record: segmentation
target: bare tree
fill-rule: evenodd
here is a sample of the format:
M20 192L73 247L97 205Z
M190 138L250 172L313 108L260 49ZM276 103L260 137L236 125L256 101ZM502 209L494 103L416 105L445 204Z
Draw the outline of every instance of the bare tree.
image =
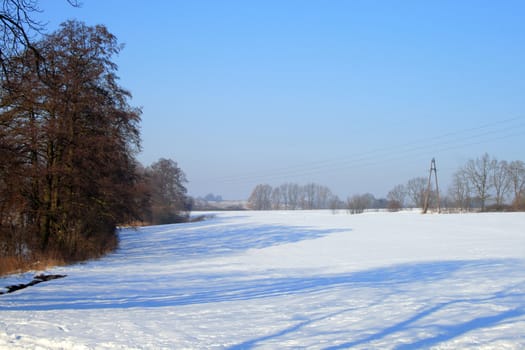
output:
M34 19L33 15L39 12L36 0L3 0L0 15L0 62L5 76L7 76L8 70L5 62L12 56L19 55L27 49L32 50L38 60L41 56L38 54L38 50L32 45L32 34L39 33L43 30L43 25Z
M330 207L330 205L331 201L334 196L329 188L325 186L319 185L317 191L317 196L316 205L315 205L317 209L326 209Z
M490 180L490 175L497 161L493 159L486 153L480 157L474 160L469 160L464 168L466 178L471 185L474 192L477 196L480 202L481 207L481 211L485 211L486 206L486 202L490 197L490 190L492 186L492 182Z
M389 210L394 211L395 211L399 210L403 208L405 204L406 192L405 186L400 184L401 185L396 185L387 195L388 202L388 206Z
M4 79L8 78L9 72L5 63L9 57L21 55L24 51L29 50L33 52L34 63L38 64L43 58L38 49L33 43L34 36L42 33L44 29L44 24L35 19L35 14L41 12L38 6L38 0L2 0L2 6L0 10L0 63ZM78 0L67 0L72 6L79 7Z
M273 190L271 186L267 184L258 184L252 192L248 200L248 204L251 209L256 210L272 210L272 192Z
M330 200L330 205L329 203L330 209L331 209L333 214L336 214L338 210L339 209L344 207L344 203L341 201L337 195L333 195Z
M416 207L423 208L425 200L425 194L427 187L427 180L423 177L419 177L411 179L407 182L405 189L408 197L409 197L412 203Z
M373 196L369 194L357 194L347 198L347 209L350 214L359 214L364 212L365 210L370 208L373 202Z
M317 185L313 183L309 183L302 187L303 196L302 207L304 209L315 209L315 202L317 189Z
M495 161L491 169L491 180L495 195L496 206L501 209L504 204L505 198L508 194L510 190L511 184L508 169L509 164L505 161Z
M515 209L523 208L525 207L525 203L524 199L525 195L525 162L518 160L510 162L507 166L507 175L512 189L514 193L513 206L514 204Z
M297 184L289 183L287 187L289 189L287 190L288 196L290 209L291 209L295 210L300 208L302 200L302 196L300 186Z
M451 185L449 189L449 193L456 207L462 210L468 210L471 205L471 190L468 179L466 178L466 174L462 169L453 174L453 177Z
M281 191L280 187L277 187L273 189L271 197L272 205L272 209L277 210L281 209L282 207L281 201L282 199Z
M279 186L279 192L281 196L281 200L280 201L282 204L282 208L285 209L291 209L290 206L290 200L288 188L289 188L289 184L287 183L286 183Z

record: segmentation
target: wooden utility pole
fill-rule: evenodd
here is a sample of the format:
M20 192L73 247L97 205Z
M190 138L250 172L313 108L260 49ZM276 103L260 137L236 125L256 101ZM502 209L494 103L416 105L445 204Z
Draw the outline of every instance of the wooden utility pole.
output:
M439 214L440 212L440 200L438 184L437 173L436 165L435 160L436 159L432 158L431 162L429 175L427 188L425 197L425 201L423 210L423 214L427 213L429 205L431 189L431 181L432 173L434 173L436 191L437 199L437 209Z

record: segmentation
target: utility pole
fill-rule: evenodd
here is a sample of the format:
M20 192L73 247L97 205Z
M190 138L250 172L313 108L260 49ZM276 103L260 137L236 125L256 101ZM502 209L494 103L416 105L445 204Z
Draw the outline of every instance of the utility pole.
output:
M430 196L431 190L431 181L432 173L434 173L435 183L437 198L437 205L438 213L440 213L440 200L438 184L437 173L435 158L432 158L431 162L429 175L427 188L425 197L425 201L423 210L423 214L427 213L429 205Z

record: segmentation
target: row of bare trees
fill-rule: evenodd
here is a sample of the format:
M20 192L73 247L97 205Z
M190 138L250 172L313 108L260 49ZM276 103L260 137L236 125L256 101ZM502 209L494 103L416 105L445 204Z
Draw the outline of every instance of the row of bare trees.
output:
M502 210L509 206L515 210L521 210L525 209L525 163L520 160L511 161L499 160L486 154L478 158L469 160L464 166L454 173L451 186L449 189L449 195L454 205L459 208L464 209L468 209L474 207L478 207L484 212L487 208L488 203L492 209Z
M423 208L428 187L428 180L422 176L410 179L406 184L401 184L397 185L387 193L388 207L391 210L396 210L407 207L412 207ZM435 190L431 189L429 196L429 200L434 203L437 199Z
M371 193L357 194L350 196L344 201L334 194L328 187L314 183L309 183L305 185L301 185L294 183L285 183L275 188L267 184L260 184L255 187L250 196L248 202L248 208L255 210L281 210L279 209L294 210L329 209L334 210L345 209L352 214L362 213L365 209L380 208L386 208L387 203L386 199L376 199Z
M174 161L163 159L144 169L140 167L135 158L140 148L139 126L141 110L128 104L132 94L118 84L117 67L111 59L122 49L116 38L103 25L89 26L77 21L67 21L55 32L47 35L24 50L9 50L4 26L4 40L1 45L0 138L0 257L12 256L33 259L43 256L52 256L69 261L94 257L114 248L117 244L116 229L117 225L139 220L155 223L177 222L184 219L190 206L184 185L187 179ZM3 11L1 21L6 19Z
M457 170L454 174L446 196L442 196L441 206L449 207L464 210L478 209L482 211L490 210L525 210L525 162L518 160L512 161L498 160L486 153L477 158L468 160L464 166ZM395 210L406 207L423 207L428 188L428 180L422 177L410 179L406 184L397 185L387 194L388 205L391 210ZM438 198L434 188L430 188L429 199L434 207Z
M267 184L260 184L255 187L248 200L248 206L255 210L302 209L347 209L350 214L362 213L365 209L380 209L387 208L393 211L405 208L423 208L427 200L430 207L437 207L438 201L441 207L445 207L463 210L525 210L525 162L518 160L509 162L504 160L497 160L486 153L480 157L470 160L454 174L451 184L446 195L439 195L434 187L429 185L429 179L424 177L416 177L409 180L404 184L397 185L389 191L386 199L377 199L370 193L350 195L344 203L326 187L312 183L303 186L292 183L286 183L274 188Z
M304 185L300 185L293 183L286 183L274 188L267 184L260 184L255 187L248 200L248 205L251 209L258 210L267 210L288 209L292 210L299 209L321 209L330 208L337 204L338 205L339 200L337 196L333 195L330 189L319 184L311 183Z

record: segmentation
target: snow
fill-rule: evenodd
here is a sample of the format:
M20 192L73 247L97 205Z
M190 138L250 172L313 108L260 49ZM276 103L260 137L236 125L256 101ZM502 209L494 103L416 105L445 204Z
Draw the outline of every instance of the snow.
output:
M275 212L220 212L205 222L121 230L120 250L102 259L82 264L51 269L45 273L67 274L66 278L49 281L9 294L0 295L0 349L284 349L288 348L329 349L422 349L524 349L525 343L525 213L501 213L422 215L416 212L348 214L328 211L279 211ZM0 287L29 282L35 273L0 278Z

